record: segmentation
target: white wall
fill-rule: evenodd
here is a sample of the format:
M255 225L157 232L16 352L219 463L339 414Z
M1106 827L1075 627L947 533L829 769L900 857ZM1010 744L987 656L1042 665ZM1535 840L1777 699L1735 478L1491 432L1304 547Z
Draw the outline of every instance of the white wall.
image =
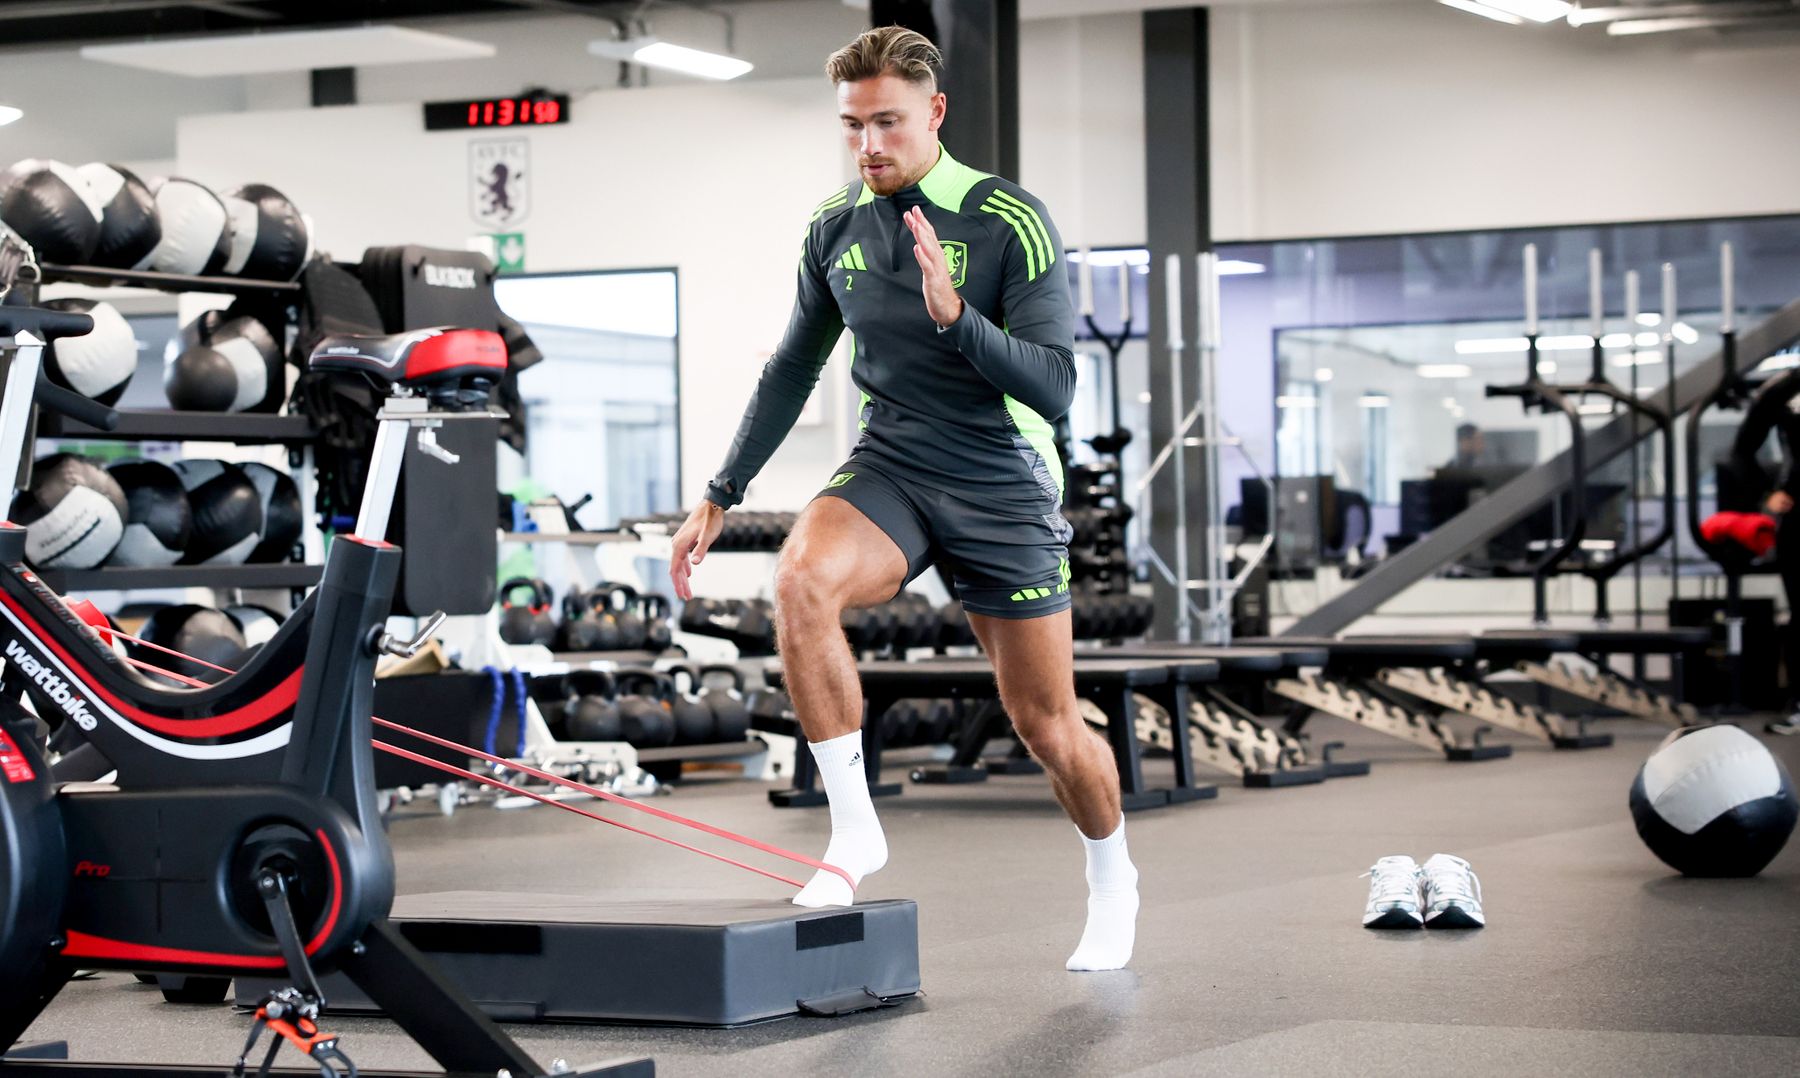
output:
M731 86L689 86L589 95L573 103L571 124L530 132L532 210L525 223L528 270L557 270L674 266L680 271L683 497L695 498L722 458L765 356L778 339L790 309L798 236L811 208L847 177L828 85L816 78ZM220 187L258 178L276 184L316 220L318 246L353 261L366 246L409 243L458 248L481 228L469 218L468 135L421 132L417 105L400 104L189 118L179 126L178 161L183 173ZM825 424L798 429L751 492L756 503L790 508L808 498L846 449L828 406ZM329 152L296 153L295 146L329 147Z

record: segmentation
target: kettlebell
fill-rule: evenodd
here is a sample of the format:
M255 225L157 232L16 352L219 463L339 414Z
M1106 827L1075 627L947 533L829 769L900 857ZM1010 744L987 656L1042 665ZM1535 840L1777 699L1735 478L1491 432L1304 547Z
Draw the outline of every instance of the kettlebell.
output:
M667 668L662 672L671 679L674 692L671 702L671 714L675 728L674 743L679 744L699 744L714 741L716 723L713 710L696 695L699 688L697 675L690 667L678 664Z
M540 579L513 577L503 583L500 589L501 613L500 636L507 644L528 645L551 645L556 635L556 626L550 615L552 596L549 586ZM530 589L531 596L527 605L513 605L513 595L520 589Z
M622 729L619 709L612 699L615 692L615 681L609 673L596 670L571 670L564 677L563 683L566 700L564 711L564 724L571 741L622 741Z
M592 604L596 610L607 610L616 621L618 632L617 648L623 650L642 649L645 644L645 621L637 611L638 594L634 588L624 584L601 583L591 592Z
M623 739L638 749L667 747L674 740L675 728L672 713L673 688L670 680L652 671L639 669L617 672L615 679L619 694L617 701Z
M569 652L588 652L602 649L599 642L600 628L598 621L590 613L578 592L571 590L561 599L562 621L558 628L555 650Z
M640 597L644 615L645 648L654 652L660 652L670 647L672 642L672 632L670 623L671 605L669 599L661 594L651 593Z
M700 698L712 712L715 727L713 737L718 742L737 742L747 739L750 727L751 713L743 698L744 675L737 667L726 664L714 664L701 667L698 678L703 691ZM718 683L717 674L730 678L728 683L722 685Z

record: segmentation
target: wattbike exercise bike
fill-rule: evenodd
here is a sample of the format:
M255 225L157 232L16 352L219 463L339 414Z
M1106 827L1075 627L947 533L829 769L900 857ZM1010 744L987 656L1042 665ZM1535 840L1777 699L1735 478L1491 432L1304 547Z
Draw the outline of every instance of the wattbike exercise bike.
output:
M384 632L402 552L382 539L408 440L417 427L421 449L443 455L432 436L437 425L485 406L487 387L506 366L506 350L497 333L469 330L424 330L383 338L328 338L313 352L313 368L361 372L389 389L356 530L333 541L320 584L244 668L211 685L174 689L142 677L24 564L26 529L0 522L0 874L0 1049L5 1054L78 970L161 971L221 977L275 977L284 987L263 999L256 1019L312 1058L312 1070L271 1071L272 1048L260 1073L357 1074L334 1037L317 1030L320 974L345 974L450 1074L521 1077L548 1073L440 973L387 919L395 891L394 862L377 813L371 744L374 667L380 653L409 654L434 630L441 614L409 642ZM116 413L38 380L42 348L54 338L89 332L86 315L0 307L0 336L13 344L0 403L0 475L17 476L34 403L104 428L116 423ZM113 784L56 784L39 738L41 721L70 724L117 769ZM42 1058L42 1049L0 1058L0 1075L221 1075L228 1067L76 1063ZM649 1059L633 1059L555 1073L636 1077L654 1074Z

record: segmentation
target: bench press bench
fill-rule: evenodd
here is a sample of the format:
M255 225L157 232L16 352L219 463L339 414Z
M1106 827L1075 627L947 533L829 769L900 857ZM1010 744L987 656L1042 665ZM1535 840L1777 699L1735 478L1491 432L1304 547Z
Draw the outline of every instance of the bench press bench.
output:
M1179 730L1175 786L1167 788L1147 788L1142 773L1135 694L1144 694L1176 714L1185 713L1189 686L1217 679L1218 663L1209 661L1123 660L1078 657L1073 665L1076 697L1094 702L1106 716L1105 735L1119 770L1122 807L1130 811L1216 797L1217 787L1193 783L1184 727ZM863 730L864 765L872 797L899 795L900 784L880 782L881 739L878 718L902 699L945 699L982 704L999 700L992 669L983 658L939 658L914 662L884 660L859 663L857 667L865 698ZM770 803L778 807L816 806L827 803L810 753L796 752L792 788L769 792ZM957 774L937 781L980 781L986 776L977 756L985 739L985 718L978 714L970 725L981 728L958 741ZM763 673L770 687L784 689L783 669L771 664Z

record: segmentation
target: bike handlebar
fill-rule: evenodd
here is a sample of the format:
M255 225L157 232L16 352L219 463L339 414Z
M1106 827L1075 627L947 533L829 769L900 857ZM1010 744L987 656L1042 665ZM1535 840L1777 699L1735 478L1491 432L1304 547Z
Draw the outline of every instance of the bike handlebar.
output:
M20 333L29 333L47 343L57 338L83 335L93 331L93 318L86 314L33 307L0 307L0 337L13 337Z
M37 404L49 410L101 430L110 431L116 429L120 419L119 413L114 409L50 382L40 377L35 387L34 398Z

